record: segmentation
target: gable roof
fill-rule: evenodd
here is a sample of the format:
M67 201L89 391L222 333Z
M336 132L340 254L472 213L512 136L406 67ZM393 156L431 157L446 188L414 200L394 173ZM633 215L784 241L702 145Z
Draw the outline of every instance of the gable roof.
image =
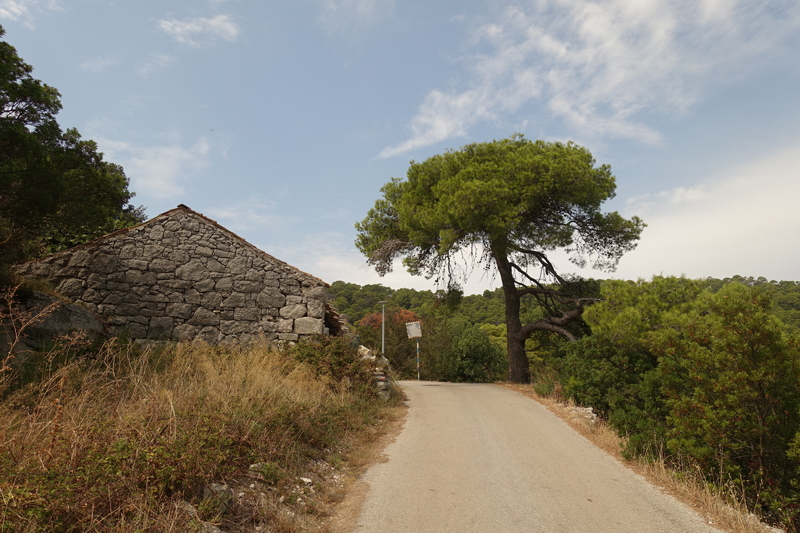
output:
M280 267L291 269L327 287L331 286L322 280L268 254L213 220L195 211L183 204L179 204L176 208L164 212L138 225L118 230L87 242L42 258L23 263L19 266L49 259L56 258L61 255L70 254L82 249L90 249L115 238L124 235L132 230L141 228L167 220L177 213L186 213L206 224L212 226L233 240L238 242L240 246L246 247L269 262L277 263Z

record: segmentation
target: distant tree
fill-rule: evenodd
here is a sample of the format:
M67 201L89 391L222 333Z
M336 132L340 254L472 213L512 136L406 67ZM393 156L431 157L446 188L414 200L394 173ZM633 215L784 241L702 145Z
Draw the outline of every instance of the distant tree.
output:
M0 40L0 263L8 263L41 255L85 241L111 231L144 221L143 207L135 208L129 203L134 194L128 190L129 181L120 165L104 161L94 142L82 139L75 128L62 131L55 118L61 107L59 91L31 77L32 68L19 57L14 47ZM0 26L0 38L6 33Z
M381 275L391 271L394 259L401 255L408 272L417 275L436 276L450 287L457 286L457 264L461 257L496 268L503 287L508 344L509 380L525 384L530 381L529 363L525 351L525 341L535 331L553 332L572 340L576 338L568 326L581 315L588 300L559 275L547 254L564 247L576 264L584 265L589 258L595 268L613 270L622 254L634 248L645 224L637 217L627 220L616 212L601 213L600 204L614 196L615 182L608 165L597 166L589 151L572 143L533 142L515 134L509 139L470 145L432 157L421 163L411 162L406 181L394 178L381 189L383 196L356 227L358 231L356 245ZM523 325L520 318L521 297L531 294L546 312L544 317Z

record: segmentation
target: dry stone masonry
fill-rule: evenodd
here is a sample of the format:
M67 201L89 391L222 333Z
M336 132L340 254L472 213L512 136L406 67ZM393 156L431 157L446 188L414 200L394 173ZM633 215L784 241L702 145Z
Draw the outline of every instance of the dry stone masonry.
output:
M334 333L339 326L329 307L326 322L326 283L268 255L211 220L182 205L138 226L117 232L40 260L18 265L15 269L19 275L50 280L59 292L98 315L109 325L113 335L128 332L135 339L176 340L203 340L210 343L247 341L258 335L274 340L296 341L310 335Z

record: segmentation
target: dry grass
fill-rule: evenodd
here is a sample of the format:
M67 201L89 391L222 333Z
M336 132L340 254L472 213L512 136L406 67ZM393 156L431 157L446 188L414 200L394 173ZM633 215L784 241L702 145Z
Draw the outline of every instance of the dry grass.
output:
M774 533L783 531L763 524L748 509L744 499L735 486L729 484L720 488L708 482L699 472L688 467L675 469L668 466L664 460L658 459L649 462L625 460L620 451L625 441L614 429L601 420L586 415L584 411L558 393L557 387L553 394L547 396L539 395L530 385L503 384L508 388L521 393L539 402L594 444L608 453L630 469L643 476L662 490L695 509L708 523L721 530L730 533ZM653 456L660 457L656 452Z
M305 531L329 514L347 467L347 453L374 439L388 409L370 396L318 377L312 369L262 343L240 350L176 343L156 350L114 340L62 367L44 365L44 379L12 394L0 406L0 531L198 531L211 522L228 531ZM218 500L203 495L210 482L228 485L222 514Z

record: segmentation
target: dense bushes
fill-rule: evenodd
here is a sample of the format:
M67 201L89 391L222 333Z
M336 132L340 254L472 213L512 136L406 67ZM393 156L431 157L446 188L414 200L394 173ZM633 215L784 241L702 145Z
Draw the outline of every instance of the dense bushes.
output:
M726 284L715 293L695 282L681 278L654 278L651 283L611 282L604 285L605 300L586 313L586 321L592 326L593 334L572 345L557 365L566 394L581 404L592 406L628 439L626 452L634 456L658 451L674 461L692 464L716 482L740 481L753 507L792 527L798 511L796 501L800 452L800 399L796 393L800 384L800 350L795 340L783 333L781 324L771 313L772 303L766 291L736 283Z
M412 312L395 307L387 307L385 336L386 356L399 376L406 378L417 378L417 356L416 339L408 339L406 323L418 320L422 322L423 336L419 339L420 351L420 374L422 379L461 382L489 382L504 379L507 371L507 357L503 348L493 342L482 328L462 320L447 317L445 313L431 313L421 318ZM361 343L374 349L381 346L381 312L363 317L359 324L358 333Z

